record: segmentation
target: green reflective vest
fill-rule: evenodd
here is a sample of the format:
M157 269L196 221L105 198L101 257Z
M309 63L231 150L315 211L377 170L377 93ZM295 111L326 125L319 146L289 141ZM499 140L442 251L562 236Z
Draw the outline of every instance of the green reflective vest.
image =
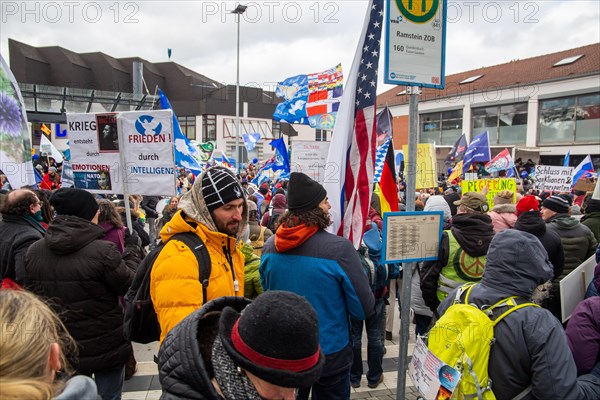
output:
M478 282L481 280L486 261L486 255L478 257L474 257L470 255L463 250L450 230L447 231L449 242L449 254L447 263L442 269L438 280L437 297L441 303L453 289L467 282Z

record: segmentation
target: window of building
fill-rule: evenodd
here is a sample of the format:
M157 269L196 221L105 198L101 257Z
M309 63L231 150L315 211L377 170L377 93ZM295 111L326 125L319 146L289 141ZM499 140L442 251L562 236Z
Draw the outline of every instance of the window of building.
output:
M450 110L452 111L439 112L424 114L420 115L421 128L420 133L420 143L434 143L438 145L453 145L463 132L462 131L462 110Z
M320 129L316 129L315 132L315 141L327 141L327 135L328 131L326 130Z
M490 144L525 144L527 132L527 102L497 106L474 108L472 110L472 132L474 136L487 130L489 132Z
M188 139L196 139L196 116L178 116L177 118L182 132Z
M598 132L600 132L600 94L594 93L581 95L544 100L540 100L540 127L539 144L570 143L584 143L598 140Z
M207 114L202 116L203 120L203 124L202 141L204 143L210 141L216 141L216 115L212 114Z
M282 133L281 132L281 123L278 121L273 120L272 123L272 137L276 139L281 137Z

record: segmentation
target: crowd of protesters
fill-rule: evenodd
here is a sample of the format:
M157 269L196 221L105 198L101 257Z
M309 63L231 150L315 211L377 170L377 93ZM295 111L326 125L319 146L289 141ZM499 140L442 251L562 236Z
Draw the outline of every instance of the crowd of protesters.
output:
M517 310L500 323L497 346L492 348L489 371L497 399L511 399L527 388L531 399L594 399L600 397L600 201L589 192L551 193L521 187L516 191L499 191L490 203L486 192L462 192L460 181L441 180L439 187L416 192L415 210L443 212L443 232L438 261L420 262L411 277L389 278L385 288L374 288L365 271L380 261L383 220L377 195L373 194L363 251L356 251L348 240L330 234L330 200L323 186L303 173L292 173L289 180L252 184L257 170L251 166L239 175L224 167L211 167L197 176L185 169L177 170L177 196L95 196L84 190L61 187L58 166L38 164L44 175L39 189L9 189L4 182L0 196L0 265L0 312L3 322L18 324L43 323L51 340L30 348L15 344L15 335L1 336L0 393L6 399L120 399L124 380L136 372L132 346L123 336L123 298L143 257L161 243L165 244L152 266L150 294L161 330L158 368L164 398L252 399L256 398L349 399L351 387L360 387L363 373L360 340L364 325L368 340L366 382L371 389L383 383L382 361L386 342L400 328L393 309L403 279L411 279L411 313L417 335L424 335L448 308L457 291L465 282L474 282L473 303L482 306L512 295L532 299L543 308ZM563 326L559 282L595 253L598 264L586 296ZM194 233L208 249L212 268L205 286L199 278L202 266L178 234ZM398 180L399 210L405 210L405 181ZM517 255L524 245L532 253L525 260ZM127 227L126 208L132 215L132 230ZM475 273L466 266L481 265Z

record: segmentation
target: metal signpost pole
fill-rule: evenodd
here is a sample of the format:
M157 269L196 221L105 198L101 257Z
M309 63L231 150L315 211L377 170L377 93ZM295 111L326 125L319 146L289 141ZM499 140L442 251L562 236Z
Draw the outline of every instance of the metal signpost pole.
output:
M415 263L403 263L403 295L401 301L401 322L398 370L397 381L397 400L405 400L406 375L408 362L408 347L410 323L410 308L412 271L417 267ZM419 87L407 87L407 92L410 93L409 102L409 121L408 156L405 199L406 199L406 211L415 211L416 175L417 158L418 128L418 96L421 91Z

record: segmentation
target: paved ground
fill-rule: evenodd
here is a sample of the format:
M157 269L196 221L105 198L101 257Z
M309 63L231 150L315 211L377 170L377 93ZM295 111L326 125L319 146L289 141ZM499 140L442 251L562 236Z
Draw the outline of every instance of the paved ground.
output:
M146 345L133 344L138 363L138 371L130 380L125 382L123 396L123 400L154 400L159 399L161 392L157 372L157 367L153 360L154 355L157 354L158 342ZM396 400L397 374L397 369L399 350L399 335L398 331L400 327L397 307L394 307L396 317L392 341L385 341L387 351L384 357L383 367L384 373L384 382L375 389L368 388L365 376L361 381L361 387L352 390L351 399L390 400ZM405 396L405 400L417 400L418 394L410 379L407 375ZM414 344L414 325L411 325L411 334L409 342L408 354L412 355ZM364 369L366 372L366 338L363 338L363 359L365 363Z

